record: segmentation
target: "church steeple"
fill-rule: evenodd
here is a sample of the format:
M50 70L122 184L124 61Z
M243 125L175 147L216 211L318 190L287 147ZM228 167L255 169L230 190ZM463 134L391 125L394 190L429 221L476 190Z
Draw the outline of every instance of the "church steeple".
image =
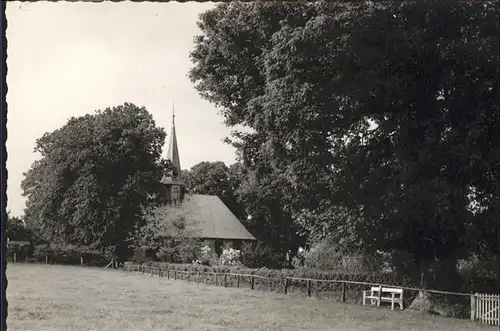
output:
M177 179L181 179L181 171L179 153L177 142L176 132L175 127L175 103L173 104L172 117L172 125L169 143L167 155L167 159L171 161L178 175L173 178Z
M185 190L185 186L181 179L181 171L179 153L176 134L175 125L175 105L174 103L172 114L172 125L168 148L167 155L167 159L170 160L174 168L175 172L174 176L168 175L163 177L162 182L165 186L165 195L166 201L172 203L176 204L182 202L184 196Z

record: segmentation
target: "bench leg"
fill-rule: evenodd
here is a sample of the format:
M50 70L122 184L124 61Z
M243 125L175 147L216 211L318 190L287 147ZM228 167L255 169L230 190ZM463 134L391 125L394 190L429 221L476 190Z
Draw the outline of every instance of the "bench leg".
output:
M393 299L391 302L391 310L394 310L394 305L395 303Z

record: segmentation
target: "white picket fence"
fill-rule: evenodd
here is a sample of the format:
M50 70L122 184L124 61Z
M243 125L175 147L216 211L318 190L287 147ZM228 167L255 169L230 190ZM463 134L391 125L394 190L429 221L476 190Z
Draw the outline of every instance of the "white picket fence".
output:
M472 311L471 312L471 316L473 320L476 320L489 325L493 325L497 326L500 325L500 295L482 294L476 293L473 297L473 301L471 304Z

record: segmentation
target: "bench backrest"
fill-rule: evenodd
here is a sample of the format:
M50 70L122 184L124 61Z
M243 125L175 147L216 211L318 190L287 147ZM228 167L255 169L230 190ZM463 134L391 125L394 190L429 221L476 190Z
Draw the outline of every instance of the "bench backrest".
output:
M397 288L382 287L382 293L394 293L401 294L403 293L403 289ZM371 291L373 292L377 292L380 291L380 286L376 287L371 287Z

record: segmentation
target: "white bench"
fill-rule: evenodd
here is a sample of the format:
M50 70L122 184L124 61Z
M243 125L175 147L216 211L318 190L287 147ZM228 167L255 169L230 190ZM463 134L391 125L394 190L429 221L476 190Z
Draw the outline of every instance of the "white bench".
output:
M371 289L367 291L363 291L363 305L366 305L366 300L370 300L372 305L376 303L378 307L382 301L387 302L391 302L391 310L395 310L394 309L395 304L399 304L401 310L403 310L403 289L397 288L392 288L379 286L377 287L371 287Z

